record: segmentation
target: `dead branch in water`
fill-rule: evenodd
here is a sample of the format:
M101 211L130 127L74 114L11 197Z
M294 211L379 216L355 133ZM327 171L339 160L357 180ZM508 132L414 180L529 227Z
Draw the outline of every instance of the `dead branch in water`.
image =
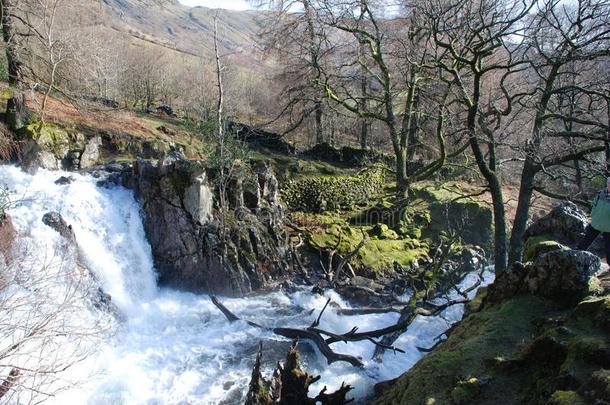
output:
M267 330L277 335L292 339L304 339L312 342L326 358L329 364L340 361L346 362L357 367L363 367L362 360L354 356L338 353L332 350L330 344L338 342L350 342L366 340L377 346L381 350L391 350L403 353L405 352L382 340L378 341L374 339L406 330L417 316L435 316L451 306L466 303L468 300L452 300L441 305L427 304L423 307L409 309L408 315L400 318L396 324L379 329L362 332L358 332L358 327L354 327L349 331L342 334L336 333L319 328L321 319L330 302L330 298L325 304L316 320L308 328L288 328L282 327L270 328L245 320L247 324L256 328ZM222 304L216 297L212 296L212 301L230 322L242 320Z

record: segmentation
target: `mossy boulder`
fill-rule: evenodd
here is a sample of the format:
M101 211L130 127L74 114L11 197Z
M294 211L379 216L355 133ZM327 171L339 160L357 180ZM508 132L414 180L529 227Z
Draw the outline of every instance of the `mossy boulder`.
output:
M399 237L397 233L393 230L389 228L386 224L379 224L375 225L371 232L371 235L376 237L379 239L386 239L395 240L399 239Z
M315 248L321 248L336 249L341 256L354 250L363 239L368 238L352 262L356 270L364 270L376 272L383 271L392 271L396 266L409 267L420 258L427 258L429 248L427 244L415 239L407 238L399 238L395 232L383 226L379 226L377 230L371 226L352 226L345 222L340 222L331 224L323 230L312 234L310 238L310 244Z
M491 208L486 203L464 195L460 190L460 183L455 183L450 189L448 185L444 188L434 185L427 184L415 186L413 190L415 197L427 202L430 218L430 222L423 232L424 237L437 239L441 233L445 232L458 234L465 243L490 248L493 241L493 217Z
M540 255L554 250L566 249L567 248L547 235L540 235L538 236L532 236L527 239L524 245L524 249L523 260L526 262L533 260Z

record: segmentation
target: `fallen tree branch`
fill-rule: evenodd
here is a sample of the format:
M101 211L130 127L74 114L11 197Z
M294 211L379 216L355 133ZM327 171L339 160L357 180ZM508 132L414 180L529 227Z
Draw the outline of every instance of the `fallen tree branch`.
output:
M249 321L245 321L251 326L261 329L270 331L275 334L292 339L306 339L312 341L326 358L329 364L339 361L347 362L357 367L363 367L363 362L355 356L337 353L331 349L328 342L319 334L315 328L300 329L292 328L285 328L279 327L271 329ZM231 323L241 319L234 314L227 308L214 296L211 296L212 301ZM321 313L320 317L326 308L328 301Z

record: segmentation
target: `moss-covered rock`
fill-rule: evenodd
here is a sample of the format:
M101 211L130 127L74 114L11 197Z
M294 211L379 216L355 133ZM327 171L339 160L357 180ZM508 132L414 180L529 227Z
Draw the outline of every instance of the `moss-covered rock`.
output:
M377 404L415 404L431 402L438 403L514 404L531 403L552 404L593 403L610 400L610 344L610 331L608 327L610 296L585 297L587 282L595 263L588 252L561 250L540 254L533 262L515 267L513 272L502 273L486 291L480 293L469 306L464 319L453 330L448 339L418 363L379 397ZM499 285L506 285L506 294L493 298L500 289ZM486 384L475 384L478 380Z
M563 391L557 390L559 391L555 391L547 403L547 405L584 405L587 403L577 392L573 391Z
M566 248L558 242L554 241L550 236L546 235L540 235L536 236L529 237L526 241L524 245L524 249L523 260L526 262L531 261L538 256L545 253L555 250L562 249Z
M610 392L610 372L599 369L609 356L610 338L608 333L587 320L571 315L570 309L559 309L548 301L530 296L517 296L503 303L471 314L453 331L448 340L418 363L378 399L377 404L413 404L424 403L433 397L437 403L517 404L522 403L585 403L585 397L589 400L607 400L605 395ZM483 385L472 385L468 383L473 375L487 382Z
M371 235L359 251L354 260L354 266L355 270L390 271L397 265L401 267L410 267L415 261L428 255L428 245L418 240L409 238L399 238L395 232L381 226L377 231L372 226L352 226L344 222L330 224L327 228L311 235L310 242L315 248L324 248L335 249L339 254L344 255L354 250L363 239L367 238L367 234Z
M467 197L460 189L461 183L449 183L441 187L433 184L414 185L413 190L416 197L427 202L430 215L430 222L423 232L423 236L435 239L443 232L456 233L465 243L488 248L492 245L493 237L493 215L489 205L472 197Z

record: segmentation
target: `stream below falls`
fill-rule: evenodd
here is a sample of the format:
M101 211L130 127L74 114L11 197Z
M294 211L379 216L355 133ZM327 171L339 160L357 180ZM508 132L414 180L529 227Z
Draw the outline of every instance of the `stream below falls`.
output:
M229 323L206 295L199 295L157 287L151 249L146 239L138 205L130 191L121 187L104 188L96 185L98 179L86 175L40 170L33 177L12 166L0 166L0 183L8 188L13 203L8 211L21 238L39 258L52 256L63 247L60 235L41 221L43 215L50 211L59 212L72 227L76 236L80 261L91 272L117 308L118 316L113 316L91 305L83 305L81 310L72 312L84 326L93 321L105 326L89 349L89 355L80 360L62 374L63 389L46 399L46 403L71 404L243 404L259 342L263 341L264 365L263 372L269 376L278 360L284 359L290 341L249 326L244 322ZM381 363L370 360L375 347L369 342L332 344L334 351L363 357L365 365L361 370L341 362L330 365L307 341L299 343L305 368L311 374L322 376L310 392L316 393L325 386L334 391L343 381L355 387L350 396L356 398L356 403L366 403L372 398L374 383L400 376L423 356L415 346L430 347L447 326L461 318L463 307L453 306L437 317L418 317L396 343L405 353L386 352ZM310 287L292 293L274 292L237 299L223 298L223 303L239 317L267 326L303 327L311 324L328 297L345 307L350 307L334 291L326 291L326 297L309 293ZM393 324L400 316L395 313L355 316L340 316L329 306L320 323L323 329L344 333L356 325L363 331ZM73 177L74 181L66 186L54 183L62 175ZM474 273L463 281L464 286L473 285L478 277ZM485 283L491 282L493 274L485 272ZM57 277L63 283L71 283L70 277Z

